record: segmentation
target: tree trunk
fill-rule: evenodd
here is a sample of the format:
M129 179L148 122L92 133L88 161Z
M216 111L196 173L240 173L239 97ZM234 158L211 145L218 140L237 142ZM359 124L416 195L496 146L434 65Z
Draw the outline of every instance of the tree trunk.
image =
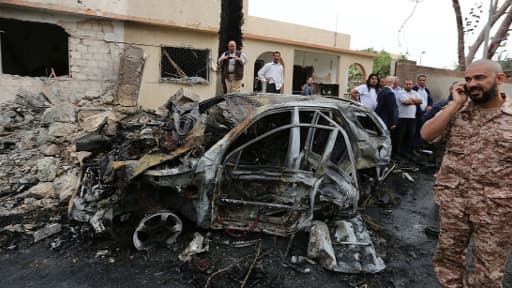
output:
M243 0L221 0L221 19L219 30L219 51L218 57L224 52L228 49L228 42L232 40L236 42L238 50L243 46L242 39L242 34L241 27L243 24Z
M219 33L218 57L228 49L228 42L232 40L236 42L237 46L237 49L242 49L243 45L242 40L242 34L241 27L243 24L243 0L221 0L221 11ZM221 83L218 83L216 94L224 94L228 91L223 77L219 77Z
M506 40L508 35L507 35L510 27L512 23L512 11L508 13L507 14L500 26L498 30L495 34L491 42L487 48L488 50L487 59L491 59L495 54L502 41Z
M458 35L457 34L458 42L458 67L459 71L465 71L466 64L464 40L464 29L462 19L462 14L459 2L458 0L452 0L453 7L455 12L456 20Z
M482 44L483 41L485 36L485 29L482 29L476 40L474 42L469 48L468 53L466 57L466 63L470 63L474 60L475 56L475 55ZM499 9L495 10L490 21L489 25L492 27L501 16L506 13L507 9L510 8L511 4L512 4L512 0L508 0L503 3L503 4ZM493 6L496 7L498 6Z

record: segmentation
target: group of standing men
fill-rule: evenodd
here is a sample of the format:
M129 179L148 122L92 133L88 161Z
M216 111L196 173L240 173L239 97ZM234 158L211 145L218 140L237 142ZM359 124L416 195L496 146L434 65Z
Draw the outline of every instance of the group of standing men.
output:
M367 82L351 90L350 93L353 99L361 103L377 113L391 132L393 145L393 154L407 157L413 150L421 147L420 131L422 124L421 118L432 106L433 101L430 92L426 86L427 77L424 75L418 75L415 86L412 79L405 79L403 89L399 84L399 78L394 76L387 76L381 80L377 74L371 73L368 78Z
M231 93L240 92L243 78L244 66L247 62L247 59L245 55L237 46L236 42L232 40L228 44L228 50L222 53L218 60L218 63L221 69L223 78L226 86L226 93ZM258 79L265 83L267 93L281 93L281 89L284 81L283 76L284 69L281 63L280 52L274 51L272 55L272 62L266 63L258 72Z

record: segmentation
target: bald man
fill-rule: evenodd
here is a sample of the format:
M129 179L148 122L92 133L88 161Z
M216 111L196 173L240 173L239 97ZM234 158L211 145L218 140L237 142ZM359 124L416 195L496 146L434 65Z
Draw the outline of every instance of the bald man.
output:
M500 87L506 77L498 63L488 60L479 60L468 66L465 72L465 82L454 85L451 91L452 101L432 119L426 122L421 130L421 136L425 141L446 140L446 151L434 185L434 199L439 206L440 220L440 233L436 252L433 259L434 270L442 287L502 287L506 261L512 246L512 101L500 93ZM473 269L468 271L466 262L468 243L472 240L472 257Z
M221 68L223 78L224 78L226 86L226 93L240 92L241 86L241 82L243 78L243 70L247 60L246 56L239 50L237 50L236 42L232 40L228 44L228 51L226 51L219 57L218 62Z
M381 118L384 122L389 130L395 130L398 120L398 110L396 102L396 97L393 90L392 86L394 81L395 81L395 77L391 76L386 76L384 80L385 87L378 92L377 97L377 105L375 111Z

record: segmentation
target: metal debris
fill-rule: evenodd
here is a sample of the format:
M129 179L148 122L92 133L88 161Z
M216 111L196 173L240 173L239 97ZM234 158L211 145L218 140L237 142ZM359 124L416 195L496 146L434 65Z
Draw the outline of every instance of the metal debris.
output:
M178 256L179 259L184 262L188 262L190 261L192 256L196 254L207 252L209 249L209 240L205 239L200 233L196 232L195 231L193 240L189 243L188 247Z
M338 272L349 273L359 273L363 272L370 273L376 273L383 270L385 267L383 260L377 256L376 252L368 232L365 227L361 217L359 216L347 220L336 221L336 225L334 231L330 231L327 224L315 220L311 228L309 245L308 246L308 257L316 260L326 269ZM331 234L334 241L331 241Z
M316 262L307 257L301 256L292 256L290 260L292 264L298 264L306 262L312 265L315 265L316 263Z
M62 225L58 223L54 223L46 226L38 230L33 233L34 241L34 242L38 242L48 237L58 233L62 230Z
M182 222L173 212L164 211L148 215L142 219L139 225L136 229L133 235L133 244L137 250L146 250L153 247L154 245L163 244L170 245L174 243L182 230Z
M314 221L311 226L309 242L307 250L307 255L311 258L316 260L325 268L329 270L335 270L337 267L337 263L336 258L331 240L330 235L329 229L326 223L319 221Z
M409 173L406 172L402 172L402 177L412 183L416 182L415 181L414 178L411 177Z

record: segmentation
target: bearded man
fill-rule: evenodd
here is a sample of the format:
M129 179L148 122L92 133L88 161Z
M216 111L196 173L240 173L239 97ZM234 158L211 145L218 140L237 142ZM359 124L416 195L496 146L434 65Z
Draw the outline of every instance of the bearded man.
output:
M454 85L451 91L452 101L432 119L426 122L421 130L421 136L425 141L446 140L446 151L434 185L434 199L439 206L440 224L440 232L436 252L433 259L434 270L442 287L502 287L505 266L512 244L512 101L500 93L500 87L506 77L500 65L490 60L479 60L468 66L465 72L465 82ZM467 270L467 254L469 241L472 240L472 257L473 269Z

